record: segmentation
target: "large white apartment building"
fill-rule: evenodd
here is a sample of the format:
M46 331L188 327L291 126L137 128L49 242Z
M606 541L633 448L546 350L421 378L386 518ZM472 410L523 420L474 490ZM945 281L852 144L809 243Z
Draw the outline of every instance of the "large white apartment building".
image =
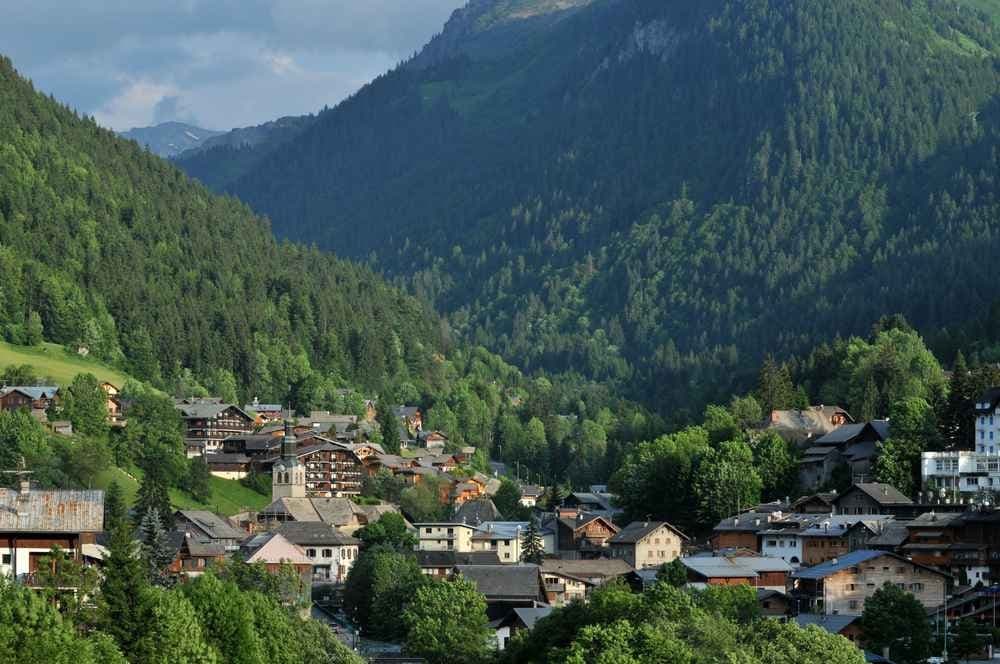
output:
M945 489L948 493L975 494L983 490L1000 492L1000 388L993 388L980 397L975 406L975 451L923 452L921 463L921 473L924 486Z

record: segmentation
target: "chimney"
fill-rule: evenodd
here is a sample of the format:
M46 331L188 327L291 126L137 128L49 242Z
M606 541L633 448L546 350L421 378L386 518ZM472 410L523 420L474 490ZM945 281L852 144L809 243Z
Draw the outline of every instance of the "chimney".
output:
M27 501L30 493L30 481L26 478L22 478L19 483L19 492L18 501Z
M887 496L888 494L888 487L885 485L883 485L882 490L882 494L883 496Z

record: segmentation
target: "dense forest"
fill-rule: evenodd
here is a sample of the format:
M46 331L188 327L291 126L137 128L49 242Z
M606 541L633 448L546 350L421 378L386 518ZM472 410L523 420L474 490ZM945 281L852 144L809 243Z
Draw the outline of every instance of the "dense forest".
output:
M234 199L215 196L168 163L36 92L4 58L0 65L0 333L6 341L22 344L47 339L119 366L137 378L165 387L192 375L218 390L286 402L303 408L346 385L374 391L391 381L424 385L432 378L448 334L432 311L361 266L333 258L314 249L275 241L267 224Z
M988 274L997 245L1000 108L997 100L1000 33L991 18L972 7L996 9L991 2L710 0L705 1L595 0L540 24L553 3L472 3L417 59L373 81L227 188L271 219L277 232L372 263L447 314L453 332L492 349L527 370L579 371L665 412L700 405L748 385L765 351L791 355L837 335L863 334L884 313L899 311L927 334L985 312L995 297ZM510 38L519 20L533 25Z

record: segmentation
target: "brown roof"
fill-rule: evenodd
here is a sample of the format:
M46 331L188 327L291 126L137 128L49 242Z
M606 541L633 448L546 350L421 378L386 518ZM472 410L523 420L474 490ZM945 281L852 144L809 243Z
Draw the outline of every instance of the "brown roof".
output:
M0 488L0 532L42 532L65 533L98 532L103 531L104 492L99 490L44 490L32 489L23 493L14 489Z

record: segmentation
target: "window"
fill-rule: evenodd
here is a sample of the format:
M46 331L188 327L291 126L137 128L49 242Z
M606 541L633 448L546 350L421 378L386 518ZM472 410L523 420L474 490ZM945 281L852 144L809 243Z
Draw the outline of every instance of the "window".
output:
M768 540L768 546L772 547L776 547L777 545L777 541L775 540Z
M899 589L904 590L905 590L906 586L906 584L902 583L899 583L895 584Z
M316 556L316 550L311 548L307 550L307 556L311 558L315 558Z
M924 591L924 584L920 583L912 583L910 586L910 590L915 593Z
M870 589L874 589L875 588L875 584L872 582L870 582L866 584L866 588Z
M323 557L328 558L332 557L332 550L330 549L323 549L322 553Z
M432 529L428 527L429 528L425 528L425 533L427 534L431 534L432 530Z
M653 551L651 550L647 552L647 556L648 558L652 558L653 556Z
M454 533L454 528L448 528L447 530L447 534L449 535L453 535Z
M504 554L504 558L506 559L510 559L511 555L509 552L507 552Z
M11 554L9 553L4 553L0 559L0 563L4 564L5 565L10 565L11 561Z
M860 601L858 600L850 600L849 603L849 608L853 610L857 610L860 606Z

